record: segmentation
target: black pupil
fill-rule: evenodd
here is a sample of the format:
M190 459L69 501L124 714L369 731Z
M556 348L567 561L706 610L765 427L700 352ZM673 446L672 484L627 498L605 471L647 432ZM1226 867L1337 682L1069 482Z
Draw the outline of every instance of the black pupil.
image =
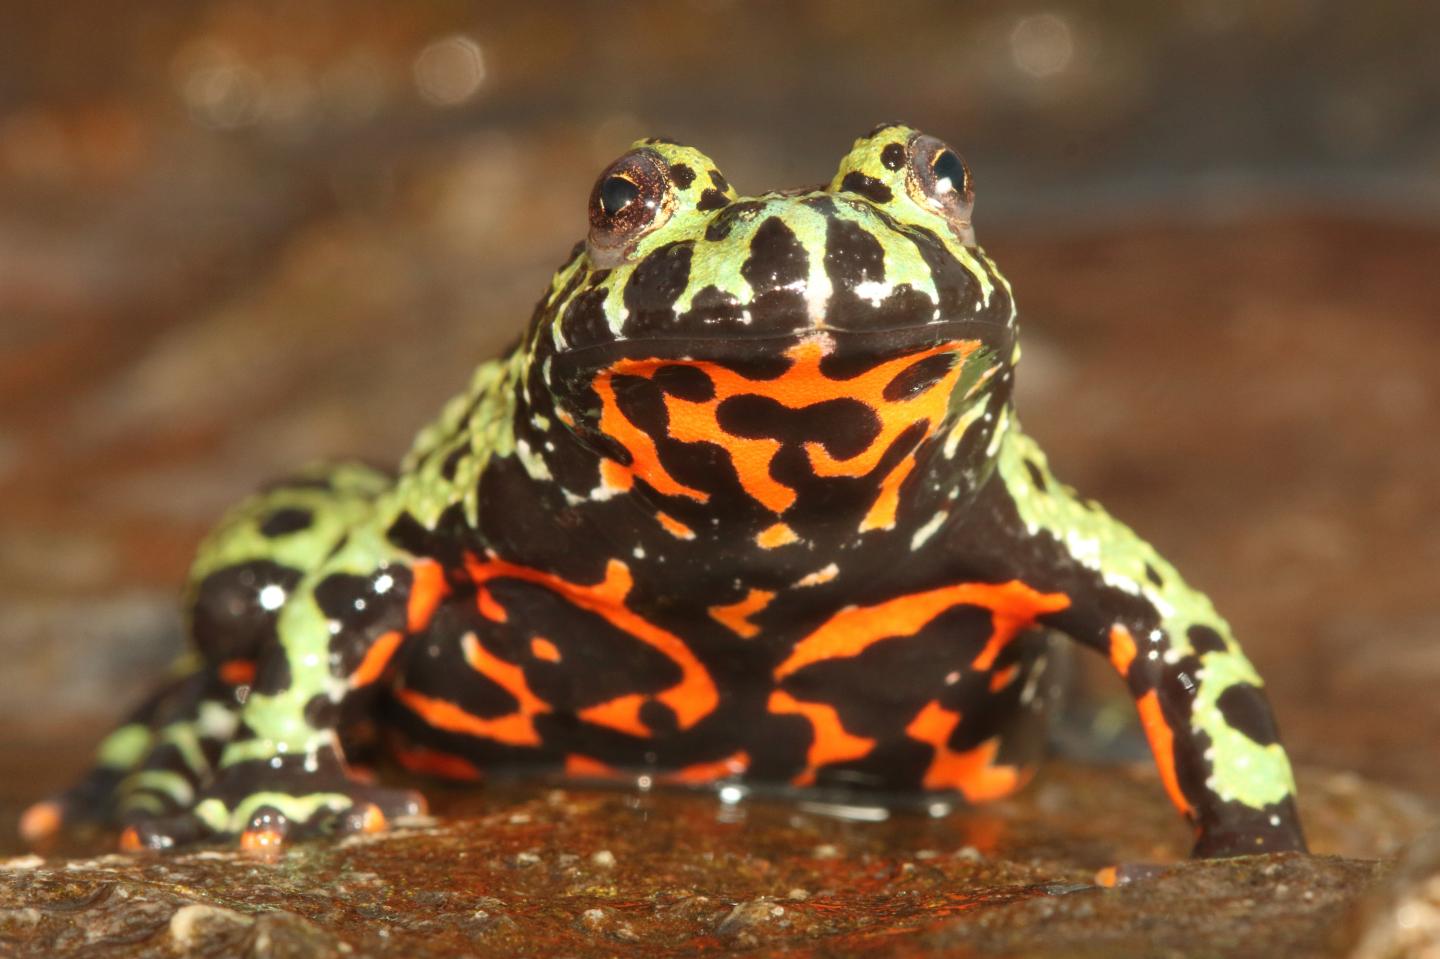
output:
M962 190L964 185L964 166L958 155L948 149L938 155L931 166L937 182L937 187L944 189L946 185L943 181L948 181L948 188L957 191Z
M602 208L607 215L613 216L637 198L640 192L638 186L625 178L617 176L613 176L606 179L600 190L600 200Z

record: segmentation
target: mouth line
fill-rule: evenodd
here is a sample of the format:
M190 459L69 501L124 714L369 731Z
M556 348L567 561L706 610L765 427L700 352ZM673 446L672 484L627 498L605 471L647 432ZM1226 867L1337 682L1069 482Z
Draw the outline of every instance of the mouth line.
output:
M988 318L968 317L894 327L861 329L824 324L808 326L782 333L768 332L749 336L734 332L685 336L659 336L613 341L557 351L556 360L581 364L587 357L632 356L643 353L680 357L687 352L702 350L707 357L723 358L751 355L756 348L771 344L792 344L814 337L833 336L846 345L864 341L878 349L897 352L909 348L919 349L942 342L988 337L993 341L997 333L1005 334L1002 340L990 345L1002 348L1015 340L1014 327L1005 322Z

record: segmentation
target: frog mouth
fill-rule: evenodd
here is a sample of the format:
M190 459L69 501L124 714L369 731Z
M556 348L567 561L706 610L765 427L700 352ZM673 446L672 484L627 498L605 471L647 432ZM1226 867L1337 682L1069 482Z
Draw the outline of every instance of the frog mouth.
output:
M890 327L853 327L824 321L787 333L707 333L690 336L647 336L559 350L554 357L555 371L568 380L566 374L585 373L623 360L658 359L765 365L768 361L785 366L787 353L800 344L815 343L833 367L870 364L947 344L975 341L994 355L1010 356L1017 337L1015 324L983 315Z

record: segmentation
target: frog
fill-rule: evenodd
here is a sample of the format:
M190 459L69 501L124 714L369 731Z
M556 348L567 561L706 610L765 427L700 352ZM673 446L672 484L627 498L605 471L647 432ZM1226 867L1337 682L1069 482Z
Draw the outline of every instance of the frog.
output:
M369 764L378 755L414 775L480 783L500 774L874 796L936 796L983 804L1025 786L1045 753L1056 647L1092 649L1112 665L1133 701L1164 792L1193 831L1195 857L1305 850L1292 773L1261 679L1210 600L1128 527L1054 477L1045 455L1017 421L1018 313L1011 285L975 240L973 172L957 150L918 129L891 122L858 139L824 186L741 196L705 153L665 138L641 139L599 175L588 201L588 232L554 274L514 348L481 364L391 473L350 461L307 468L238 504L200 546L183 597L189 651L150 697L99 745L93 767L70 790L27 811L21 830L32 842L83 819L118 828L122 849L164 849L204 839L266 849L314 836L382 831L426 811L421 791L378 781Z

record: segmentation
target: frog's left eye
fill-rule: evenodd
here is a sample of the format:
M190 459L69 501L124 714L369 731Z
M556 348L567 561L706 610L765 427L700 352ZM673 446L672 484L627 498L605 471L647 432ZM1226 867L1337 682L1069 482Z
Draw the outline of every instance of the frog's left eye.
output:
M958 235L966 242L973 242L970 221L974 199L973 183L969 168L959 153L938 138L920 134L910 145L910 168L909 185L913 198L923 206L929 207L947 218Z
M639 149L622 156L601 174L592 191L589 207L590 228L587 243L592 260L603 269L618 265L639 240L661 226L669 219L674 207L674 194L664 162L650 150Z

